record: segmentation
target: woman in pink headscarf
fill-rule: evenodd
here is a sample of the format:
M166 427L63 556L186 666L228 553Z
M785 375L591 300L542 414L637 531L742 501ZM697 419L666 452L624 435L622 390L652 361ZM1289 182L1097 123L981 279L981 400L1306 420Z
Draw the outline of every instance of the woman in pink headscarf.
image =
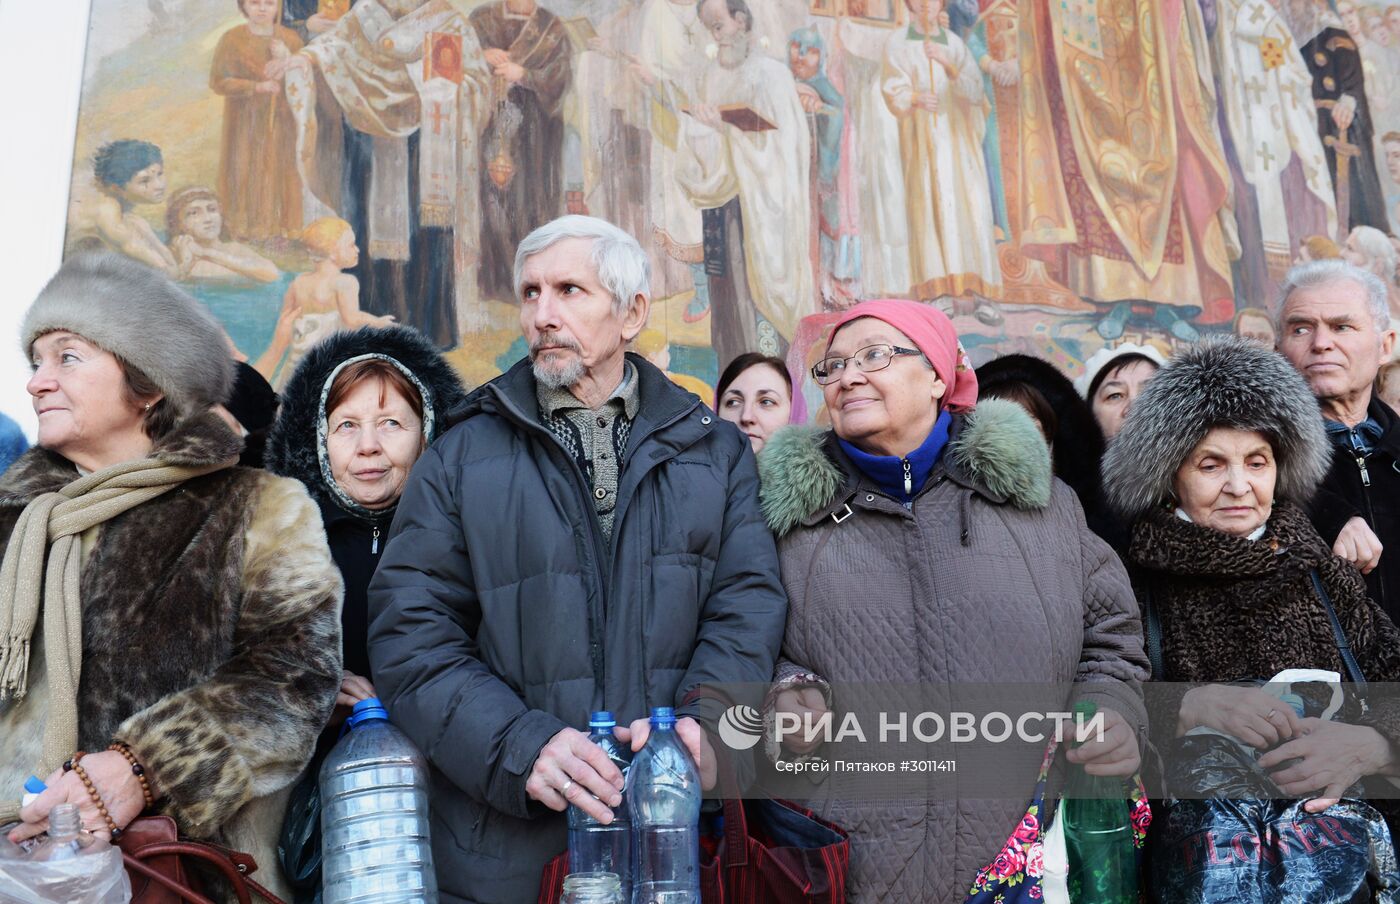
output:
M811 370L831 415L831 431L789 428L772 436L759 459L765 514L777 536L790 608L781 663L765 712L776 793L806 798L810 807L852 833L848 900L916 902L1040 898L1040 815L1051 811L1042 775L1047 743L1019 735L975 757L958 749L956 776L901 772L905 759L935 756L920 748L881 747L879 711L893 723L933 710L947 719L971 688L1015 684L1040 690L990 704L1016 721L1024 710L1066 711L1079 699L1091 699L1104 715L1104 730L1080 748L1057 756L1099 775L1132 776L1147 722L1139 684L1147 675L1136 604L1125 570L1110 548L1087 529L1075 494L1052 477L1050 454L1034 422L1015 402L977 400L976 378L949 319L933 307L902 300L874 300L856 305L835 324L825 355ZM794 719L833 712L832 732L793 730ZM839 761L894 762L895 775L842 770ZM865 740L839 732L849 714L860 719ZM800 768L798 788L784 784Z

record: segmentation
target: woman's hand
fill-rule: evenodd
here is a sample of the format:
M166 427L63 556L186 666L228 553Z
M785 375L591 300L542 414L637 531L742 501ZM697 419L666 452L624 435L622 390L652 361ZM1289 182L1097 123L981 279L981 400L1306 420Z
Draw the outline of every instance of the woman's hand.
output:
M1318 813L1337 803L1347 788L1365 776L1376 774L1393 767L1395 759L1390 743L1373 728L1312 718L1300 719L1300 735L1260 757L1257 764L1266 771L1291 760L1297 761L1270 775L1281 790L1292 795L1321 794L1304 805L1307 812Z
M1227 734L1256 749L1268 749L1301 733L1300 721L1292 707L1260 689L1222 685L1207 685L1190 690L1183 699L1178 718L1177 737L1201 725Z
M1104 722L1104 731L1096 736L1086 724L1075 739L1085 742L1080 746L1069 750L1065 757L1071 762L1081 765L1089 775L1123 777L1131 776L1138 771L1141 764L1141 757L1136 734L1121 714L1107 708L1099 710Z
M792 732L784 732L781 738L781 745L792 754L800 756L810 753L823 743L820 734L815 730L817 720L828 712L822 692L817 687L807 686L786 689L778 694L774 701L775 723L777 715L788 714L798 720L799 730ZM810 724L813 730L810 734L803 729Z
M16 843L46 832L49 826L48 817L50 810L58 804L69 803L78 805L81 824L96 836L110 841L109 828L75 770L67 772L58 769L46 779L47 789L21 810L22 824L9 833L9 841ZM131 765L120 752L107 751L83 756L80 764L97 791L117 827L123 829L139 815L144 807L144 797L139 779L133 774ZM146 776L154 790L153 780L149 772Z

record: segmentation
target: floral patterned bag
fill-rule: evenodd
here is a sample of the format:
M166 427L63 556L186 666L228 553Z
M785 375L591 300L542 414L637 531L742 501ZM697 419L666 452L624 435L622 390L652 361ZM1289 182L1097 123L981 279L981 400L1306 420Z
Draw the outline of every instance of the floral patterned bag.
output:
M964 904L1025 904L1043 901L1045 821L1043 817L1047 778L1058 744L1053 739L1047 746L1032 799L1025 814L994 860L978 872ZM1141 857L1152 816L1145 788L1140 777L1134 775L1129 799L1125 802L1130 811L1135 849Z

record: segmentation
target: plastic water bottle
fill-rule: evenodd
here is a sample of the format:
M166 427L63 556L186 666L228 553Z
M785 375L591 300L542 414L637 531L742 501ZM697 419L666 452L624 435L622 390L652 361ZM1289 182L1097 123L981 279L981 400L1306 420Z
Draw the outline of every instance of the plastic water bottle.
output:
M613 810L614 822L604 825L576 806L570 805L568 812L569 836L569 874L609 873L619 877L624 895L630 894L630 844L630 822L625 796L623 802ZM590 716L590 739L599 746L624 776L629 768L630 753L614 736L615 719L609 711L598 711Z
M1132 827L1124 782L1118 777L1089 775L1082 767L1075 765L1072 770L1064 795L1063 818L1069 870L1068 880L1069 898L1076 904L1135 904L1138 900L1138 877ZM1095 716L1097 706L1090 701L1082 701L1073 707L1080 723Z
M579 873L569 875L564 879L560 904L628 904L619 877L612 873Z
M438 896L429 836L428 774L424 758L411 741L388 721L388 714L377 698L357 702L347 722L347 732L332 750L321 768L319 781L323 807L322 820L323 904L436 904Z
M45 838L29 855L30 861L41 861L54 862L75 859L98 841L94 836L83 830L78 808L75 804L59 804L52 808L49 815L50 827Z
M651 734L644 748L633 759L625 789L633 831L633 904L700 904L699 820L702 795L699 772L675 730L676 717L671 707L656 707L651 712Z
M26 904L127 904L131 899L132 892L119 849L83 830L77 805L59 804L50 809L48 835L25 855L17 858L9 855L0 858L0 901L14 901Z

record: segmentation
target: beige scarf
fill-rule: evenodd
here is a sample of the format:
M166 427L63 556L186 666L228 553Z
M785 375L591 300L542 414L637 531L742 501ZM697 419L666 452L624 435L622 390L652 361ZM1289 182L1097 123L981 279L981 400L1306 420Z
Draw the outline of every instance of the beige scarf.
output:
M0 703L22 699L27 690L31 639L42 607L49 696L39 775L47 775L75 750L78 742L77 700L82 657L80 578L81 536L85 531L179 486L184 481L231 466L236 459L198 466L178 466L150 458L115 465L79 478L57 491L40 495L27 504L17 521L0 564Z

